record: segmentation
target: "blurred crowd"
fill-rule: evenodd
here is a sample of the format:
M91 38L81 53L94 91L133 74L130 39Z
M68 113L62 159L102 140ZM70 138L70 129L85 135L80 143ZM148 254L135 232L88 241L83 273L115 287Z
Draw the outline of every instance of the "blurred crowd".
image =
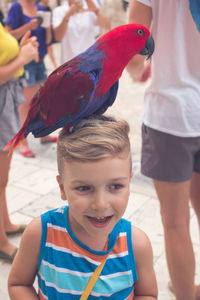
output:
M48 0L21 0L11 2L7 14L0 5L0 113L0 125L1 129L0 140L0 162L1 166L0 175L0 257L12 261L16 253L16 247L9 242L8 235L22 232L25 228L24 224L19 225L13 224L10 219L6 202L6 189L8 181L12 155L8 156L8 152L4 150L5 146L15 135L25 120L33 97L47 78L47 73L44 58L48 54L54 69L91 46L100 35L111 28L110 20L101 9L101 4L99 0L66 0L52 10ZM27 140L25 139L20 146L19 152L28 159L36 157L36 155L30 148ZM61 43L61 61L56 61L52 45L57 42ZM57 142L57 136L47 136L39 139L42 144L53 143Z

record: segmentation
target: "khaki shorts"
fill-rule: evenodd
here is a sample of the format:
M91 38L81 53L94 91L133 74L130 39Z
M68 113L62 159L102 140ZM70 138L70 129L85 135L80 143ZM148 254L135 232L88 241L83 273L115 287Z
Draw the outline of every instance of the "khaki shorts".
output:
M19 105L25 102L23 92L23 88L24 84L23 80L19 79L11 79L11 80L1 85L0 86L0 150L2 151L7 144L16 134L20 128L20 124L19 111L18 112Z
M145 176L150 177L157 180L171 182L180 182L190 180L194 171L200 174L200 137L179 137L155 130L143 124L142 127L142 148L141 167L141 171Z

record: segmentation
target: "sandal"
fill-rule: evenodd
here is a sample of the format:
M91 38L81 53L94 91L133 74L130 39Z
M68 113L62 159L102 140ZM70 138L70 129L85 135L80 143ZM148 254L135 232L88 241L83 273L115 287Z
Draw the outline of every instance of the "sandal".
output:
M0 250L0 259L3 259L11 263L12 263L15 257L18 250L17 246L11 255L10 255L5 252Z
M6 235L11 236L11 235L15 235L23 233L27 226L26 224L20 224L18 229L14 231L12 231L6 232Z
M28 149L30 150L22 151L20 151L21 155L28 158L34 158L35 156L35 155L32 150Z

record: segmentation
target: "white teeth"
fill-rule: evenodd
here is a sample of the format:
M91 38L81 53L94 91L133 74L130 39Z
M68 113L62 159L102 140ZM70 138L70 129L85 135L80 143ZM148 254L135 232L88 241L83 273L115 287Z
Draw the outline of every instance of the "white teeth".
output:
M96 219L101 220L105 219L107 217L96 217Z

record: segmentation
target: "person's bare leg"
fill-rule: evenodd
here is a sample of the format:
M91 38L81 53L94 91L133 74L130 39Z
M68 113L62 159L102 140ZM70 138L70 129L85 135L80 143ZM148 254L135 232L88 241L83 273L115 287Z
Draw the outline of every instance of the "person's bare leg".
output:
M19 109L20 115L20 120L22 126L27 116L31 101L36 92L39 90L40 86L39 84L35 84L37 85L25 87L24 90L25 103L20 105ZM27 140L26 138L21 144L20 148L20 152L22 153L26 152L30 150Z
M1 164L0 173L0 250L5 252L9 254L10 255L12 254L16 247L16 246L9 242L9 241L6 235L6 231L18 230L19 226L12 223L9 217L6 201L6 189L8 181L9 170L10 168L11 157L12 156L8 157L8 152L0 151L0 166Z
M31 101L33 97L39 89L40 88L40 84L37 84L33 86L29 86L25 88L24 89L24 96L26 100L26 102L25 103L20 105L20 110L19 108L20 114L20 118L21 124L22 126L27 116ZM20 152L23 153L28 153L26 152L31 150L30 149L26 138L21 144L20 148ZM49 135L41 138L40 137L40 141L44 143L50 142L54 142L55 139L56 138ZM32 155L32 153L30 153L25 156L29 156L31 157L35 154Z
M168 267L175 295L176 295L176 300L195 300L195 293L194 281L195 263L194 254L189 229L189 222L190 218L189 213L189 201L190 185L191 181L187 181L179 183L171 183L154 180L154 183L160 203L161 215L164 228L164 232L166 253Z
M200 229L200 174L196 173L193 173L191 184L190 195L191 202L193 207L196 214L197 219L198 221L199 227ZM200 285L199 285L197 286L196 287L196 300L200 300Z

